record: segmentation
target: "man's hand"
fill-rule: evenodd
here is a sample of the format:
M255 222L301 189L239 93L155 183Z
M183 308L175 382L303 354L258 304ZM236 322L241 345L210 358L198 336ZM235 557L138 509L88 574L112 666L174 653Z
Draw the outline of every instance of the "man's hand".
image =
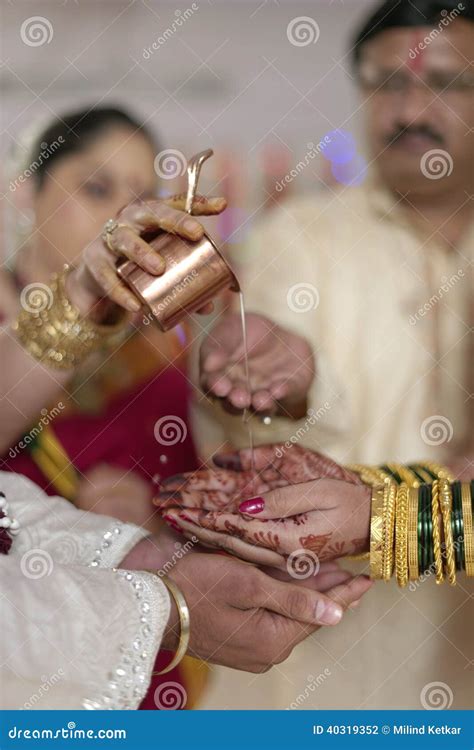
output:
M323 625L336 625L341 619L346 608L355 606L372 585L365 576L354 577L334 563L323 563L316 574L305 580L294 579L290 574L274 570L265 571L227 556L202 553L194 550L180 559L168 573L182 591L190 611L191 625L189 655L218 664L252 672L263 672L286 659L297 644ZM169 540L150 537L139 542L123 560L121 567L130 570L157 569L163 565L165 555L172 558L170 545L175 538L171 531ZM179 639L179 617L173 600L171 600L171 611L161 647L171 651L176 650Z
M322 625L336 625L347 607L357 602L372 584L366 577L354 577L336 568L321 571L321 584L325 586L326 593L315 591L316 582L305 585L305 581L284 582L268 575L257 568L229 557L197 553L181 558L169 574L183 592L190 611L191 628L188 654L217 664L252 672L263 672L287 659L294 647ZM175 648L179 631L176 614L172 612L170 620L171 625L162 644L164 648Z
M315 374L315 364L311 347L305 339L285 330L263 316L252 313L246 315L250 392L247 387L245 375L244 346L240 313L233 313L222 317L203 342L200 354L200 369L201 385L205 393L224 400L224 405L232 411L251 408L257 412L275 413L298 418L306 412L303 405Z

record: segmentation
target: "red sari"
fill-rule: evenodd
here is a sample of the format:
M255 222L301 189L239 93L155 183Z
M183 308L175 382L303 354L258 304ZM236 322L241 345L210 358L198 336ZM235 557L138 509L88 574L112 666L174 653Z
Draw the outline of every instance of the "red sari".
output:
M197 458L188 427L189 386L183 370L183 358L170 343L170 337L163 337L158 356L156 346L150 347L144 336L137 334L128 341L94 379L96 388L92 389L87 378L83 399L85 403L97 401L95 411L79 410L71 404L48 425L78 472L85 473L97 464L105 464L139 473L152 489L155 480L197 468ZM157 708L154 698L156 689L165 683L174 682L184 687L188 698L183 708L191 708L205 683L206 669L194 660L184 659L180 666L161 677L154 677L140 709L152 710ZM26 475L51 495L59 494L54 485L40 469L28 451L24 450L12 458L7 452L2 461L2 469ZM173 445L166 445L157 441L155 434L155 424L163 417L171 417L181 428L180 440ZM171 660L172 654L160 651L155 666L156 671L161 669ZM167 351L164 356L169 366L163 367L163 350L166 344ZM75 395L82 393L80 388Z

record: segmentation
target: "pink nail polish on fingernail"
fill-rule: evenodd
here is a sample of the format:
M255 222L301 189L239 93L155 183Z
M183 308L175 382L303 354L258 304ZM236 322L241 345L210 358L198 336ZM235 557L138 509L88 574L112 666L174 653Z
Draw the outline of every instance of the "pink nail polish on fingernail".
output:
M239 511L242 513L251 514L255 514L259 513L263 511L265 507L265 500L261 497L256 497L243 501L239 506Z

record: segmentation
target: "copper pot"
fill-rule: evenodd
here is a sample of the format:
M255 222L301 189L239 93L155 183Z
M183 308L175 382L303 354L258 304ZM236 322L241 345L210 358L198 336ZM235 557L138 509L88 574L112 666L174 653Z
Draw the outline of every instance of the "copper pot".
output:
M166 270L161 276L155 276L145 271L130 260L118 262L117 272L120 277L149 309L161 330L166 331L176 326L188 315L201 308L210 301L223 289L240 290L239 284L232 270L209 235L205 233L201 240L195 242L167 233L161 233L149 244L157 250L166 262ZM193 156L187 166L188 183L185 210L191 215L202 163L214 153L210 149Z

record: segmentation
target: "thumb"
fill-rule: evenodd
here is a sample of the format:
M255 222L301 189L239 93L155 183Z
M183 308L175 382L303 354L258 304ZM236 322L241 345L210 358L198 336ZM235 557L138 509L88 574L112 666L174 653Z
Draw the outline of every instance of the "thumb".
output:
M285 518L307 512L318 510L326 510L339 504L338 496L346 483L336 480L322 478L277 488L261 496L251 498L241 502L238 508L240 513L261 519Z

